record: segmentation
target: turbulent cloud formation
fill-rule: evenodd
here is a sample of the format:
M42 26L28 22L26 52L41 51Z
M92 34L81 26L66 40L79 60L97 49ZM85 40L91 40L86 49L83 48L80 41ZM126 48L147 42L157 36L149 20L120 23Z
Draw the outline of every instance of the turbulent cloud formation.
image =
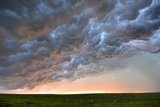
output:
M121 57L126 59L133 56L137 53L142 51L145 52L158 54L160 50L160 0L33 0L26 1L14 0L10 1L6 0L7 1L1 1L0 6L0 86L5 87L10 89L22 87L33 87L36 85L46 82L57 81L65 79L73 80L90 75L95 75L104 72L111 71L115 69L121 69L122 65L109 61L113 58L117 58ZM98 64L102 64L105 59L105 66L97 68ZM143 66L148 66L148 63Z

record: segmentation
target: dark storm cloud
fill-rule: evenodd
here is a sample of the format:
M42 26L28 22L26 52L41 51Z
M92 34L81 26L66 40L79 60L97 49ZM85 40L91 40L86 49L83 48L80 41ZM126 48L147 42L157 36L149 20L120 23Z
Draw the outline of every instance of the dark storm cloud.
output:
M132 56L138 51L154 52L155 53L159 52L160 48L159 44L160 8L160 2L157 0L89 0L33 0L26 1L18 0L6 1L0 1L0 73L1 73L0 77L1 81L3 76L4 85L6 85L11 88L27 86L33 85L39 82L56 80L60 80L64 78L71 79L75 79L88 74L94 74L99 72L99 70L87 73L87 71L77 73L80 68L87 68L92 63L97 63L103 59L113 58L118 55L126 55L127 57ZM10 83L14 82L14 84Z
M6 28L13 31L15 34L14 36L19 39L26 39L31 38L34 36L41 36L51 28L57 25L58 23L57 19L58 20L64 20L64 15L66 15L68 10L71 8L71 2L67 2L67 0L44 0L36 0L32 1L32 0L27 1L13 0L12 1L8 0L6 1L1 3L0 16L0 24ZM57 18L55 17L59 17L59 19Z

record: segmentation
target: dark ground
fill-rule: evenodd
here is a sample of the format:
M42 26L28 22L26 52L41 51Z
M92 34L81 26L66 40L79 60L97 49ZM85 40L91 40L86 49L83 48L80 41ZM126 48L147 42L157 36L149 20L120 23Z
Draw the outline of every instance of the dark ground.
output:
M0 107L160 107L160 93L145 93L141 94L86 94L68 95L52 95L48 94L38 95L17 95L9 94L11 95L5 94L0 94Z

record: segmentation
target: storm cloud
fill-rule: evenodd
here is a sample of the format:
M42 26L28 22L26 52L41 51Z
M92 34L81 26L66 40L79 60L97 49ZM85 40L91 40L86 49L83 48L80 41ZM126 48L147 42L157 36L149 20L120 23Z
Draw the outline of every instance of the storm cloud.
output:
M0 86L5 87L10 89L22 87L32 87L45 82L59 81L64 79L73 80L91 75L95 75L103 73L107 73L115 69L120 69L128 65L126 62L125 66L120 64L117 59L114 63L109 60L121 58L125 61L130 58L133 57L133 61L138 59L134 58L139 52L159 54L160 50L160 0L33 0L26 1L14 0L11 1L7 0L4 1L0 1L0 82ZM144 62L144 67L140 71L145 71L144 74L152 75L151 70L143 69L149 64ZM105 60L105 66L96 68L99 65L104 65L101 63ZM156 68L155 70L153 66L151 67L154 71L158 72ZM134 67L131 69L135 69L135 65Z

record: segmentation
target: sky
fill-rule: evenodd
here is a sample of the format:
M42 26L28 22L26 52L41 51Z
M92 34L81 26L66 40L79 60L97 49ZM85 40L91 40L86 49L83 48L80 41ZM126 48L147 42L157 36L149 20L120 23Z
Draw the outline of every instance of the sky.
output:
M160 90L160 40L160 0L33 0L0 0L0 93L37 94L64 94L87 93L123 93L146 92L159 92Z

